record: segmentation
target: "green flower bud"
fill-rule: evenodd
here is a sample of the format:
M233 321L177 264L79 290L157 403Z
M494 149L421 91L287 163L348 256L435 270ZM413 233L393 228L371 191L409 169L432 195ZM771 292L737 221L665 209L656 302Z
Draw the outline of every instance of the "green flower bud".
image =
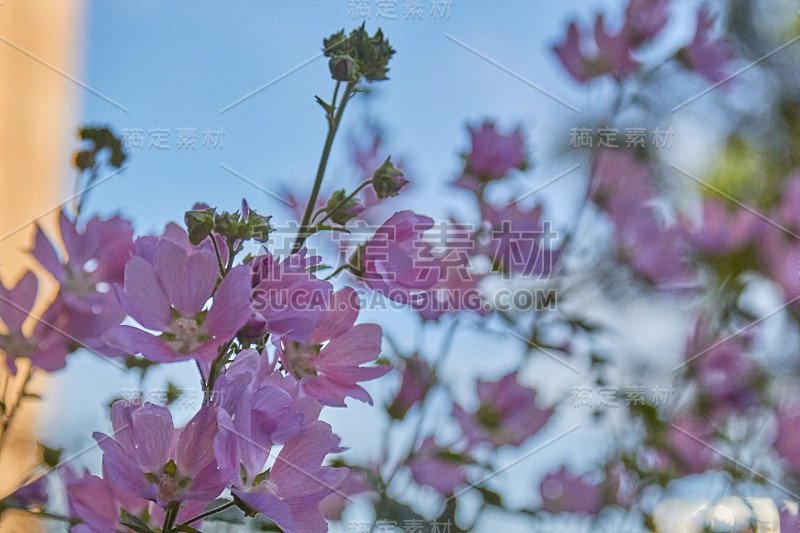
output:
M409 182L404 178L404 174L394 166L389 157L383 163L374 173L372 179L372 185L379 199L383 199L399 195L400 190Z

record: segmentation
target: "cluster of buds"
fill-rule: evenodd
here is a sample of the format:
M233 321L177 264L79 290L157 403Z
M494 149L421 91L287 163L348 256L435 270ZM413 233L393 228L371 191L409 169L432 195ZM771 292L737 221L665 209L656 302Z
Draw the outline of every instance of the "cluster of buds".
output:
M384 37L380 28L374 36L370 36L363 25L352 31L347 37L343 29L323 41L325 56L330 58L329 67L334 80L349 82L359 82L362 77L370 82L389 79L386 75L388 71L388 62L395 51Z
M271 216L262 216L249 209L244 201L241 215L238 211L231 213L226 212L218 213L214 209L202 204L196 205L194 210L186 212L185 217L190 242L194 245L199 245L214 232L230 242L245 241L253 239L261 243L267 242L269 235L274 229L270 224Z
M122 142L107 128L98 128L90 127L80 129L79 132L80 139L91 142L91 147L84 150L80 151L75 154L75 166L81 171L94 168L97 154L102 150L107 148L110 152L109 163L112 167L119 168L127 157L122 149Z

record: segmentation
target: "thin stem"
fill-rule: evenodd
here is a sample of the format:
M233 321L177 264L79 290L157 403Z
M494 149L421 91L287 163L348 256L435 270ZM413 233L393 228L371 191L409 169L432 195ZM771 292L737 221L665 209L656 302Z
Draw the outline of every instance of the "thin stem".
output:
M387 477L384 485L384 490L388 490L389 485L401 467L413 453L422 432L422 428L427 414L427 407L430 402L432 387L428 392L425 402L421 405L411 444L404 458L395 465L393 469ZM454 316L449 328L444 337L439 352L439 356L432 366L433 373L436 375L450 351L451 346L459 323L458 316Z
M235 502L231 501L219 507L212 509L201 514L183 523L179 524L179 526L188 526L193 523L212 515L216 514L234 506Z
M215 253L217 259L218 265L220 271L220 275L224 277L226 272L222 261L221 254L215 236L212 234L210 237L211 242L212 242Z
M336 276L340 272L349 268L349 264L345 264L340 266L335 270L331 274L324 278L325 282L331 279Z
M328 211L327 215L321 220L317 223L317 227L322 224L335 213L338 209L344 205L349 201L361 190L368 185L372 183L372 178L361 183L355 190L332 209ZM321 213L324 210L320 210Z
M299 251L306 239L310 235L309 226L321 187L334 139L344 111L347 103L353 92L356 82L348 82L346 86L339 106L334 116L328 115L329 127L324 147L321 156L316 176L310 197L306 206L301 224L294 244L292 250L293 254Z

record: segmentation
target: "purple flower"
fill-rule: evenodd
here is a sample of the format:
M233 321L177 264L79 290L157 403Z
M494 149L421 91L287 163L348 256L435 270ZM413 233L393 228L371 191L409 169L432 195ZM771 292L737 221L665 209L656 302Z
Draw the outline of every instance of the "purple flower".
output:
M6 364L12 374L16 374L16 358L28 358L33 365L47 371L57 370L66 366L66 356L72 350L68 347L72 342L59 326L58 321L62 316L60 302L58 298L42 316L29 337L24 334L22 328L32 309L37 296L38 284L36 276L31 272L27 272L13 288L7 288L0 281L0 318L7 332L0 334L0 350L4 353Z
M39 476L31 482L17 489L10 495L0 501L0 509L9 508L32 509L42 509L48 503L48 485L46 476Z
M37 228L34 247L31 253L55 278L59 284L64 302L70 308L90 315L94 314L106 320L111 320L107 315L111 315L118 324L125 316L112 291L113 285L123 281L124 268L134 250L133 231L130 222L118 217L105 220L96 217L88 221L83 232L79 232L75 224L62 212L60 216L61 237L67 252L66 260L60 258L54 246L41 229Z
M555 46L554 50L569 73L578 81L583 83L599 76L609 74L618 80L628 76L637 70L639 65L630 55L630 44L624 30L615 36L607 33L603 16L598 14L594 29L594 39L599 52L593 57L587 58L581 48L581 40L584 38L573 21L569 25L565 42L561 45Z
M195 500L208 503L221 493L227 482L220 474L215 460L214 441L217 431L215 406L205 406L179 431L175 431L169 409L148 403L137 406L125 400L118 400L112 406L111 418L114 431L113 438L100 433L94 433L94 437L103 452L103 465L105 477L125 492L156 502L163 507L169 502Z
M220 346L230 340L250 316L250 282L249 267L243 265L233 268L215 290L218 274L217 262L213 252L203 248L187 249L167 238L161 238L153 247L152 263L137 255L126 264L124 288L118 287L117 294L123 309L143 327L162 332L159 336L131 326L124 325L111 329L106 336L107 343L133 354L140 353L145 357L156 362L171 362L191 359L206 362L214 359ZM213 303L206 313L203 309L213 292Z
M483 218L490 230L488 243L484 250L495 267L503 271L526 276L544 277L551 273L560 252L555 248L556 232L552 230L550 222L542 219L542 208L540 204L527 211L521 209L516 202L499 207L487 203L482 206Z
M432 488L442 495L452 494L456 488L466 483L466 466L472 462L467 456L461 453L453 452L446 448L439 446L432 437L427 437L417 451L413 453L407 463L408 467L415 482Z
M72 527L71 531L75 533L107 533L111 531L117 531L120 518L120 508L111 483L99 477L87 474L79 478L71 474L65 476L69 508L71 517L80 519L82 523Z
M570 472L563 466L560 470L546 475L540 483L540 492L542 499L542 510L553 513L573 513L596 514L602 509L601 486L590 483L581 476Z
M346 287L332 295L330 308L325 311L307 343L301 343L288 339L273 340L277 347L277 354L286 369L298 380L304 393L315 398L324 405L345 407L345 397L350 396L371 404L372 398L357 382L378 378L392 369L384 366L366 367L360 365L374 360L380 355L382 334L380 326L373 324L354 325L360 309L359 297L353 288Z
M495 382L477 381L477 392L480 404L475 413L467 413L460 405L454 405L452 415L460 425L470 446L485 442L497 447L508 445L518 446L541 429L553 413L552 409L540 409L535 403L536 391L519 385L516 372L507 375Z
M800 408L796 406L783 407L776 413L777 423L777 432L774 444L775 449L781 457L785 459L786 463L791 471L795 473L800 473L800 432L796 431L800 423Z
M679 56L689 68L712 83L718 83L725 79L728 65L731 59L731 52L726 42L722 39L712 39L710 35L715 21L705 6L698 11L696 32L692 42L685 48L679 51Z
M400 303L412 303L420 300L420 294L434 286L439 279L441 267L439 260L431 252L431 246L423 240L422 234L433 226L433 219L415 214L411 211L400 211L391 216L356 255L351 262L357 263L358 274L373 289L387 297Z
M471 139L471 149L465 156L466 163L464 174L456 180L455 185L476 192L479 188L480 184L505 177L511 169L517 169L524 170L527 166L527 157L525 145L519 128L508 134L502 134L498 132L494 123L484 122L479 128L469 127Z
M634 49L653 39L658 35L667 23L669 18L667 11L669 0L630 0L625 12L625 22L622 33Z
M415 405L423 403L430 389L436 383L436 377L429 364L416 353L405 360L405 365L402 372L402 380L400 388L392 402L387 408L388 413L395 419L403 419L408 411Z
M252 307L258 321L260 316L264 321L264 333L269 332L282 338L294 340L298 342L307 342L311 334L317 326L325 310L329 308L333 289L332 284L313 275L307 268L317 265L321 260L320 256L307 257L304 249L279 261L269 253L254 260L252 266L253 301Z
M341 451L338 438L333 434L329 425L318 421L307 425L295 436L289 439L276 457L274 465L252 480L235 484L232 493L249 506L273 521L286 533L321 533L327 531L327 523L319 504L340 485L348 474L348 469L321 466L327 454Z

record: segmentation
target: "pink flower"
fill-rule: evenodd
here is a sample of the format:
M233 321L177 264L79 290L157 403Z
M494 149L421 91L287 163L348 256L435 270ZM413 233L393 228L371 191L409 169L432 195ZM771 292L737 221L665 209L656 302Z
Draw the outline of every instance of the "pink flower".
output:
M594 39L599 53L593 57L587 59L581 48L581 40L585 38L580 33L574 21L569 25L565 42L553 48L565 68L578 82L586 82L598 76L609 74L618 80L626 77L636 71L639 65L630 55L630 44L623 30L616 36L609 34L605 28L605 23L602 15L598 15L594 26Z
M327 454L340 451L338 438L332 433L329 424L318 421L305 426L296 436L289 439L278 454L272 467L250 482L236 483L232 493L250 507L273 521L286 533L324 533L328 526L320 506L321 502L343 482L349 469L321 466Z
M703 7L697 12L697 27L693 42L679 52L679 57L686 63L689 68L712 83L717 83L725 79L728 65L731 59L731 53L727 44L723 39L712 39L710 35L714 24L714 19L710 14L707 8Z
M484 442L496 447L508 445L518 446L541 429L553 413L552 409L541 409L536 404L536 391L519 385L516 372L507 375L496 382L477 381L477 392L480 404L475 413L467 413L460 405L454 405L452 415L460 425L470 446Z
M538 204L530 210L523 210L516 202L499 207L484 203L482 210L484 220L490 228L489 241L485 248L485 252L498 270L526 276L545 277L551 273L559 255L555 245L558 235L552 228L550 222L542 219L542 207Z
M542 510L553 513L573 513L596 514L602 509L601 486L590 483L581 476L570 472L563 466L560 470L546 475L540 484L540 492L542 499Z
M75 224L62 212L60 216L61 235L67 252L67 259L60 258L54 246L41 229L37 228L35 243L31 253L55 278L59 284L64 302L69 308L107 320L121 322L125 315L120 307L112 290L114 284L122 283L125 265L134 251L133 232L130 222L117 217L106 220L95 217L87 223L83 232L79 232ZM107 317L112 314L113 319Z
M668 16L667 9L669 5L669 0L630 0L625 12L625 23L622 32L634 49L657 36L668 22Z
M117 326L105 336L109 344L133 354L138 353L151 360L159 362L170 362L194 359L203 362L212 361L218 354L218 348L231 339L250 317L250 268L244 265L233 268L215 290L218 277L217 261L212 251L202 248L187 249L166 237L158 240L153 247L152 263L137 255L126 264L124 286L116 289L122 308L143 327L162 332L159 336L128 325ZM213 293L213 303L206 313L203 308Z
M391 417L397 419L403 419L408 411L415 405L423 403L430 389L436 382L436 377L432 369L425 360L421 358L417 353L405 360L405 364L402 373L402 380L400 388L387 410Z
M264 321L264 333L269 332L282 338L294 340L298 342L307 342L311 334L317 326L323 314L330 306L333 287L329 282L317 278L307 269L320 263L321 256L306 257L306 250L304 249L279 261L268 253L255 259L252 263L253 302L252 307L257 320L262 317Z
M707 198L703 200L703 217L701 226L687 231L687 237L693 245L705 252L715 254L731 252L753 243L760 233L762 226L760 219L746 210L737 208L733 209L716 199Z
M353 259L361 277L373 289L387 297L400 303L412 303L420 300L420 294L431 288L437 283L440 273L440 265L438 260L431 252L431 246L423 240L422 234L433 226L432 219L418 215L410 211L401 211L394 214L376 231L374 235Z
M800 410L797 406L783 407L776 413L777 423L777 432L773 447L786 462L790 470L796 473L800 473L800 432L796 431L800 423Z
M64 316L61 312L60 300L56 300L43 315L30 336L26 336L22 330L22 326L30 314L37 296L38 284L36 276L31 272L27 272L13 288L7 288L0 281L0 318L7 332L0 334L0 349L4 353L6 364L12 374L16 374L16 358L28 358L33 365L47 371L57 370L66 366L66 356L71 350L69 346L75 342L58 327L59 318Z
M479 128L469 127L471 139L471 149L465 156L466 164L463 175L455 181L455 185L475 192L479 189L481 184L503 178L513 169L525 169L527 165L527 157L525 144L519 129L507 134L502 134L498 132L494 123L484 122Z
M31 482L17 489L10 495L0 500L0 509L14 508L23 509L40 509L44 508L48 501L48 484L47 477L43 476L39 476Z
M427 437L417 451L413 453L407 463L414 481L419 484L431 487L442 495L452 494L458 487L466 484L466 466L473 461L463 454L454 452L437 445L433 437Z
M383 366L367 367L361 365L375 360L380 355L382 334L380 326L373 324L354 325L360 309L357 293L349 286L333 294L330 306L322 316L318 325L311 334L308 343L301 343L288 339L273 340L277 348L277 354L286 369L298 380L304 393L315 398L324 405L345 407L345 397L350 396L371 404L372 398L357 382L375 379L389 372L392 368Z
M204 406L183 429L175 431L169 409L148 403L137 406L125 400L118 400L112 406L111 418L114 431L113 438L100 433L93 435L103 453L104 476L125 492L156 502L163 507L170 502L194 500L208 503L218 496L225 487L227 480L221 477L216 464L214 450L214 439L217 432L215 406Z

